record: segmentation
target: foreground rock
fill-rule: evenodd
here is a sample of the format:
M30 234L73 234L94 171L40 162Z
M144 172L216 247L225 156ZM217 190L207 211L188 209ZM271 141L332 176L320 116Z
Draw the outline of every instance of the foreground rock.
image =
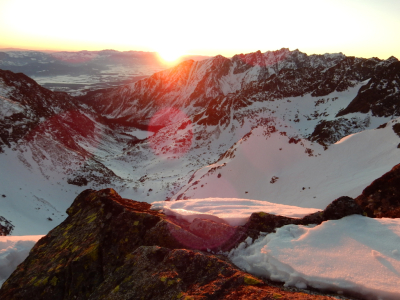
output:
M0 291L0 299L150 299L331 299L326 296L315 295L286 291L278 287L269 286L260 279L241 271L224 257L192 249L201 248L216 242L216 237L208 239L200 234L202 226L210 224L199 221L191 223L193 233L187 230L184 225L158 212L150 210L150 204L123 199L112 189L98 191L88 190L81 193L67 211L69 215L67 219L36 244L28 257L15 271L3 285ZM239 241L247 228L230 229L225 226L216 230L220 236L229 232L233 241ZM237 243L230 241L224 241L225 245Z

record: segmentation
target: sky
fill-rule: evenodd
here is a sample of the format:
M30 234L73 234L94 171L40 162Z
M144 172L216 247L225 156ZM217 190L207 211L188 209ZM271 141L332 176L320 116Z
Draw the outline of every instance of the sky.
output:
M58 50L70 51L111 49L123 51L129 50L159 52L165 56L176 56L184 54L213 56L219 54L228 57L236 54L280 49L284 47L293 50L297 49L308 54L317 54L342 52L346 55L369 58L374 57L385 59L393 55L400 59L400 40L397 33L400 28L400 0L394 0L259 0L238 1L212 0L193 1L189 0L103 1L81 0L56 1L52 0L0 0L0 48L19 48L35 50Z

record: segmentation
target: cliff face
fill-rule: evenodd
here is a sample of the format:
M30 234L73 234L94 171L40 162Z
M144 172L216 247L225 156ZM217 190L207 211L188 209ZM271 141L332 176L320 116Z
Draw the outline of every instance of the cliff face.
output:
M192 223L190 232L181 221L170 219L158 212L150 210L150 204L123 199L112 189L96 191L86 190L79 195L67 212L67 219L36 244L26 259L3 285L0 294L0 299L184 299L329 299L329 297L303 294L283 290L278 287L269 286L261 280L238 269L223 256L195 250L215 246L215 241L225 235L231 236L223 247L229 248L246 237L245 228L234 228L227 225L201 220ZM202 236L200 228L214 232L209 238ZM249 230L256 232L254 223Z

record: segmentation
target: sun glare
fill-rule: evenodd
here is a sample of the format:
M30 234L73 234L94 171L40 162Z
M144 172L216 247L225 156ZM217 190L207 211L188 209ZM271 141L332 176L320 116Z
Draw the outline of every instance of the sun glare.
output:
M158 50L157 52L161 59L168 63L170 63L174 62L178 59L184 54L182 50L170 48L164 48L166 49Z

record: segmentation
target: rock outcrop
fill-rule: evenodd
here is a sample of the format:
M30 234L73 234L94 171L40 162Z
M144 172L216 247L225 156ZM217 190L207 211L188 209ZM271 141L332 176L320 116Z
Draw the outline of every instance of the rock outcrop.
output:
M368 187L363 190L362 194L355 199L355 200L363 209L368 216L380 218L384 217L389 218L400 218L400 164L398 164L391 169L391 170L372 182Z
M384 62L377 65L376 72L369 81L369 82L360 89L357 96L352 101L344 110L340 112L337 116L342 116L346 114L357 112L366 113L371 110L372 115L377 116L400 115L400 110L399 103L400 97L400 93L399 89L400 85L400 79L398 75L400 71L400 63L395 57L391 57Z
M224 247L231 246L242 239L249 227L235 228L208 221L198 220L188 225L170 218L159 212L150 209L150 204L138 202L121 198L112 188L98 191L88 190L81 193L67 211L68 216L66 220L37 242L27 259L20 265L3 285L0 294L1 299L141 299L331 299L326 296L307 294L285 290L281 287L268 285L262 280L239 270L223 256L195 250L214 245L217 239L225 235L230 237L224 243ZM206 235L203 230L209 230ZM210 232L216 232L209 237Z

